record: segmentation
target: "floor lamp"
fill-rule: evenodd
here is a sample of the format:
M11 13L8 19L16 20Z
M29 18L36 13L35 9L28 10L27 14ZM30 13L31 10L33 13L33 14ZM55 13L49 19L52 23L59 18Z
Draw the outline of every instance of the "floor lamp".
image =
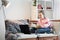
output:
M9 1L5 0L1 0L2 4L3 13L4 15L4 20L6 17L4 7L6 7L6 8L10 5Z

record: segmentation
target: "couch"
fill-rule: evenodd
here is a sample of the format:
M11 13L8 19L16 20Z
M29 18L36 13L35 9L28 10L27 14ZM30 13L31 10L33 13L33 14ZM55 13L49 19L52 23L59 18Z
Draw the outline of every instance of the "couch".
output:
M25 33L21 31L20 26L21 25L29 25L29 21L25 20L5 20L5 22L6 28L5 26L6 30L5 36L6 40L10 39L8 40L17 40L18 35L15 34L18 33ZM58 22L52 21L52 23L54 26L54 30L55 34L59 34L59 30L60 22ZM27 29L27 31L28 31L28 30ZM26 32L26 34L27 34L27 33ZM14 35L11 35L12 34Z
M5 30L6 28L5 36L6 40L10 39L11 40L17 40L15 39L17 36L18 35L14 36L15 35L13 34L19 33L30 34L30 31L28 25L29 27L29 22L28 24L29 21L25 19L26 20L5 20ZM22 29L23 27L23 31ZM13 35L11 35L12 33Z

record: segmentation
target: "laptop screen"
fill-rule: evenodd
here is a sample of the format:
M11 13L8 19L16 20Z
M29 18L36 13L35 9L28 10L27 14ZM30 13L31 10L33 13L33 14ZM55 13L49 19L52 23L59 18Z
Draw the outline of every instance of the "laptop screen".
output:
M26 34L30 34L29 25L19 25L22 33Z

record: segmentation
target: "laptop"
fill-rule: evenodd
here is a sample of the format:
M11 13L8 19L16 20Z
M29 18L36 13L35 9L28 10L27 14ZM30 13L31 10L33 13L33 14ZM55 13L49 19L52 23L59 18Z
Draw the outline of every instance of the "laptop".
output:
M30 34L29 25L19 25L22 33L26 34Z

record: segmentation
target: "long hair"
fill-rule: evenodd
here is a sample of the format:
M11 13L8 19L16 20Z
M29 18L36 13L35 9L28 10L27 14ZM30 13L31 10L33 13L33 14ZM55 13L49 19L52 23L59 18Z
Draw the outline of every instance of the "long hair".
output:
M43 10L39 11L38 12L38 13L42 13L45 19L45 14Z

